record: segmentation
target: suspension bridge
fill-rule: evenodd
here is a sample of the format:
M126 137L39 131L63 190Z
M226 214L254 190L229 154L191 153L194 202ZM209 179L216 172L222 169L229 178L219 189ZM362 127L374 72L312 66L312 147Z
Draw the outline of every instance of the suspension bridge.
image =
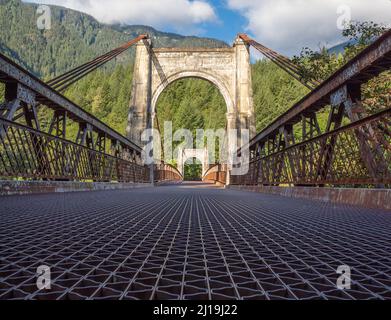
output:
M149 35L143 35L48 82L44 82L0 53L0 80L5 86L5 100L0 106L0 220L0 299L164 299L220 300L225 299L391 299L391 135L391 113L390 100L375 114L363 108L363 86L391 67L391 31L388 31L323 82L305 79L293 61L241 33L230 48L154 48ZM159 96L170 83L185 77L197 77L210 81L221 91L227 105L227 129L249 129L251 141L237 150L238 156L249 149L250 161L248 174L234 176L229 165L218 163L204 169L203 183L184 182L181 170L159 159L152 165L143 164L142 132L158 121L155 108ZM132 47L136 47L135 67L126 137L122 135L63 95L67 88ZM256 49L309 89L309 93L260 132L256 134L249 47ZM50 266L51 289L38 290L36 269L42 265ZM344 290L337 287L339 266L351 267L351 288ZM51 117L49 123L41 123L40 111ZM318 122L320 115L328 117L325 129ZM79 129L75 136L68 132L70 123Z

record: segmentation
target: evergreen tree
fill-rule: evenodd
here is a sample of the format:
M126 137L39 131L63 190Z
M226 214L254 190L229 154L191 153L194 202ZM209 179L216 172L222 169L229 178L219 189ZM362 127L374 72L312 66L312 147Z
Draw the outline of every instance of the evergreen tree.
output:
M0 0L0 51L43 79L49 79L116 47L141 33L149 33L154 39L154 47L192 46L221 47L227 44L216 40L181 36L159 32L149 27L131 26L114 26L102 25L88 15L52 5L52 30L39 30L36 26L36 5L15 0ZM120 133L125 134L131 94L133 63L133 52L132 50L74 84L65 92L66 96L87 111L92 113ZM160 96L157 106L158 117L162 130L164 121L173 121L174 131L180 128L191 129L216 129L225 128L227 108L224 99L217 88L207 81L198 79L182 79L171 84ZM257 131L263 129L305 95L309 92L304 86L269 61L261 60L252 65L253 89ZM343 32L349 41L345 54L335 55L324 49L317 53L306 49L294 60L308 77L324 79L368 45L385 30L383 26L368 22L353 24ZM364 105L369 112L375 112L389 106L391 93L391 74L388 70L363 86ZM69 123L69 132L72 137L77 131L77 125ZM4 101L4 85L0 83L0 102ZM45 124L52 113L39 114ZM320 114L320 125L325 126L326 117Z

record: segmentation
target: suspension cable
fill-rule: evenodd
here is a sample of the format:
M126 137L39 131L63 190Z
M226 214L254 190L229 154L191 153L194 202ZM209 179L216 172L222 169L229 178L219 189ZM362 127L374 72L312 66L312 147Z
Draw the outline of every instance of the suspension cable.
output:
M297 65L293 63L290 59L263 45L252 39L245 34L239 34L239 37L244 41L256 49L278 66L294 78L300 82L310 90L313 90L321 83L317 80L313 79L305 80L300 70Z
M92 60L77 67L49 81L48 84L56 90L61 92L65 90L70 86L79 80L95 70L113 59L122 53L127 50L136 43L143 39L147 39L149 37L146 35L141 35L136 38L113 50L109 52L97 57Z

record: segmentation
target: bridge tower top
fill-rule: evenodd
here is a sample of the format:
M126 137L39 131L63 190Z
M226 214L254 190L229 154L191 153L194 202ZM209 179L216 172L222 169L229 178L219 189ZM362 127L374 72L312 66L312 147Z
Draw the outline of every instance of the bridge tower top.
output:
M136 45L136 56L132 92L128 122L127 135L132 141L136 141L142 146L141 135L146 128L151 128L153 123L153 117L159 97L166 87L178 79L194 77L203 79L212 83L218 88L225 100L227 108L227 129L249 129L252 137L255 133L255 123L252 87L249 45L238 36L232 47L216 48L153 48L150 39L143 39Z

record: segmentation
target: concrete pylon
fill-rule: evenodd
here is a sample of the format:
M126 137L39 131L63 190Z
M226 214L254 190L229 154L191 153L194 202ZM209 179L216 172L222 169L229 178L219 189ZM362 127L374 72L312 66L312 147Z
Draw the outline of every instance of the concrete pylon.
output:
M151 71L152 67L151 52L151 39L145 39L140 41L136 45L136 54L133 77L132 90L132 96L129 109L127 132L128 138L138 145L142 146L141 135L146 128L150 127L151 115Z
M255 123L252 86L250 56L249 45L237 36L233 47L221 48L152 48L150 39L139 42L136 46L136 57L134 69L132 92L127 131L128 138L141 145L141 135L145 129L152 126L152 115L155 110L160 95L168 85L179 79L193 77L199 78L209 81L217 87L223 96L227 106L227 129L237 129L240 135L240 129L248 129L251 137L255 135Z

